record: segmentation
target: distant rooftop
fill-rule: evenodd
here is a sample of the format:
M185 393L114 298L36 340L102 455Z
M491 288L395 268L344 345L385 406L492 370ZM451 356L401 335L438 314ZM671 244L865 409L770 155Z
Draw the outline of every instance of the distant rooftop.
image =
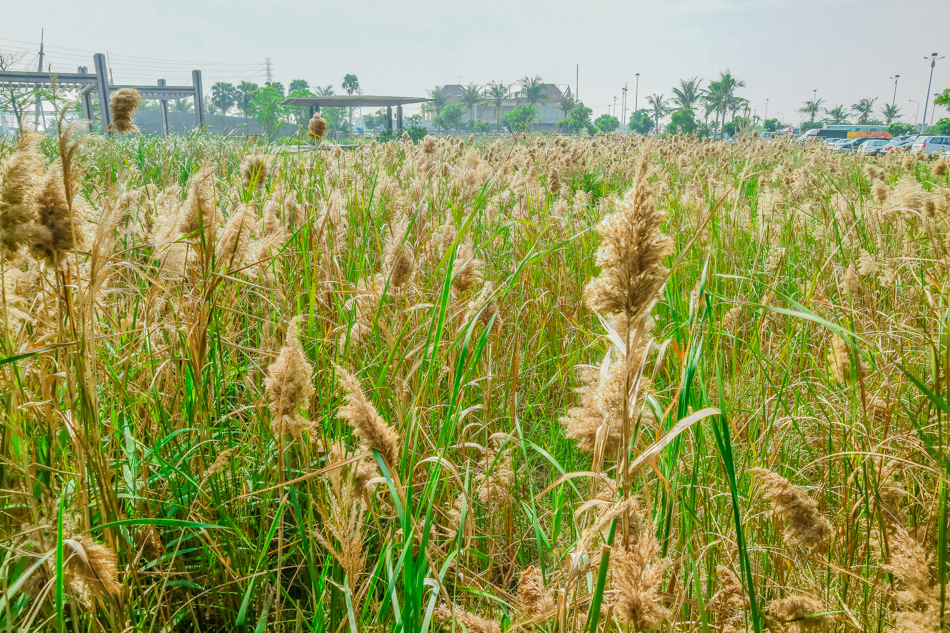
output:
M428 97L420 97L380 96L362 95L335 95L331 96L323 96L292 98L285 99L281 105L309 107L373 107L396 106L420 103L429 101Z

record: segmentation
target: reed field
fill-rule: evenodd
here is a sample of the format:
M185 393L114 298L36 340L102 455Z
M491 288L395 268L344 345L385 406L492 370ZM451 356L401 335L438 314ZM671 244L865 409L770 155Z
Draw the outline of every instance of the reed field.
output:
M281 145L200 135L163 138L88 135L66 126L58 138L27 133L0 148L0 250L3 312L0 324L0 630L353 632L940 631L950 626L947 592L950 369L950 179L946 162L894 151L881 160L749 137L730 144L677 137L520 135L484 140L428 137L342 147Z

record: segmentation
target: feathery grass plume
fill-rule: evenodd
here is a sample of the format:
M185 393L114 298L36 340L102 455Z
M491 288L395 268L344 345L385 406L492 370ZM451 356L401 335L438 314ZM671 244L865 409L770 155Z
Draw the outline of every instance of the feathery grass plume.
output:
M10 259L16 256L33 238L33 224L36 218L36 198L40 184L43 178L43 159L37 147L42 135L36 132L21 130L16 151L4 161L0 171L0 258Z
M141 103L142 97L138 90L131 88L120 88L111 94L110 99L110 109L112 118L112 122L109 126L109 130L114 130L123 133L139 132L139 128L134 124L134 114L138 109Z
M889 556L884 568L892 573L903 581L905 589L896 593L895 598L904 611L935 611L939 613L940 607L940 586L931 581L931 570L932 556L928 554L920 543L905 528L897 527L889 536Z
M353 494L366 500L370 489L370 481L379 475L378 467L373 459L362 459L353 464L332 470L329 474L329 479L334 490L341 491L345 485L353 485ZM336 442L331 445L327 459L330 464L336 464L344 461L350 456L343 442Z
M389 426L366 396L358 379L338 365L334 365L345 394L346 404L338 410L338 417L347 422L361 439L361 445L364 450L375 450L381 455L390 469L398 465L400 439L398 433Z
M64 567L70 582L81 596L87 599L91 594L102 599L107 595L118 596L121 591L121 585L118 580L117 556L111 549L94 541L91 537L84 535L76 538L63 540L69 549Z
M522 571L518 581L517 590L517 607L524 618L531 619L543 616L554 609L554 602L550 592L545 589L543 576L539 566L532 565Z
M942 177L947 175L948 171L947 163L944 157L940 157L933 165L931 171L934 176L938 177Z
M770 627L777 633L803 633L829 631L833 627L834 619L832 615L824 613L828 610L821 601L807 596L795 595L771 601L766 605L765 610L770 617Z
M904 157L902 163L902 169L905 171L910 171L914 170L915 165L916 161L914 156L907 152Z
M847 343L841 338L837 336L833 338L829 359L835 377L840 384L846 385L853 382L852 373L852 357ZM859 376L866 375L868 368L864 362L859 360L857 371Z
M71 217L70 208L65 188L61 162L57 161L50 169L37 196L37 219L34 227L31 248L33 256L38 260L45 260L49 266L59 266L67 251L82 248L85 236L82 225L79 218Z
M624 366L622 362L613 362L604 376L596 367L582 367L581 386L576 389L580 406L569 409L566 416L560 419L566 437L577 441L579 450L593 453L597 445L598 431L603 434L604 457L616 458L621 443L623 416L623 396L625 381Z
M655 526L648 520L644 519L642 529L632 534L628 545L617 544L614 548L609 562L613 584L616 593L615 612L620 622L633 624L637 631L655 630L665 625L671 617L671 613L663 603L659 595L665 573L672 567L672 561L666 558L657 558L660 551L660 545L655 535Z
M484 283L484 279L482 271L483 261L475 257L470 241L464 241L458 245L451 275L452 279L451 290L453 297L458 298L474 286Z
M656 207L655 195L648 182L651 173L648 167L648 157L645 153L639 165L633 187L623 199L612 201L616 211L605 217L596 229L603 239L596 257L596 264L601 270L600 275L588 283L584 291L584 300L591 310L605 315L621 313L634 320L648 311L666 280L668 272L661 262L672 251L673 241L661 232L661 226L668 216Z
M308 125L308 137L313 140L321 140L325 135L328 129L328 124L320 112L316 112L311 118Z
M240 167L242 174L245 189L254 190L258 188L262 185L268 174L269 170L269 162L267 156L255 152L247 156L242 163Z
M193 233L202 227L210 231L209 238L213 237L219 217L216 201L215 188L215 180L212 166L204 165L189 179L187 197L179 212L177 232L185 235Z
M469 633L500 633L501 629L499 623L481 617L475 614L455 606L450 607L444 604L440 604L433 610L433 620L444 625L443 630L461 632L461 627L452 625L458 623L462 624Z
M326 499L317 504L322 519L320 527L315 527L315 537L331 554L343 568L351 589L355 591L366 562L364 523L366 508L366 491L369 480L376 475L375 465L366 460L328 471L328 494ZM342 443L334 443L330 448L328 459L329 465L344 461L348 454Z
M265 379L265 387L270 400L269 406L272 416L271 428L275 435L279 434L282 428L296 437L313 425L300 417L299 410L307 406L308 401L314 390L311 383L312 367L307 360L303 348L299 341L299 321L301 317L297 316L290 321L283 346L277 359L268 369L268 375Z
M470 322L477 317L477 322L487 327L487 326L494 316L494 321L492 325L492 332L496 334L500 333L503 321L499 311L499 306L496 299L493 298L494 288L492 282L486 282L483 286L478 295L470 302L464 318L465 322Z
M403 214L393 224L388 241L384 250L384 264L386 275L389 279L390 287L397 291L411 279L415 264L415 254L408 242L409 218Z
M204 478L206 479L222 471L230 464L233 454L238 450L235 448L230 448L222 451L218 454L214 461L204 474Z
M354 310L355 321L348 331L341 333L338 344L342 353L347 341L357 345L364 341L373 330L373 324L378 310L382 283L383 279L371 279L362 278L358 281L355 295L345 303L345 308Z
M486 450L485 461L487 468L487 473L478 475L476 493L480 500L492 509L511 507L515 501L512 491L515 479L510 454L506 451L499 457L494 448L490 447Z
M819 512L817 502L800 489L781 476L764 468L758 468L751 470L763 487L764 496L773 502L772 517L784 523L784 536L787 544L800 546L818 553L825 551L830 543L832 532L831 523Z
M248 251L256 226L256 219L255 214L250 207L241 204L230 216L222 229L215 248L215 255L219 266L223 265L225 269L234 269L241 268L244 264L248 255Z
M743 587L739 579L733 571L727 567L721 565L716 567L719 588L710 601L712 610L716 615L716 619L720 630L724 633L728 631L738 633L743 617L743 612L749 608L750 602L747 596L745 596Z

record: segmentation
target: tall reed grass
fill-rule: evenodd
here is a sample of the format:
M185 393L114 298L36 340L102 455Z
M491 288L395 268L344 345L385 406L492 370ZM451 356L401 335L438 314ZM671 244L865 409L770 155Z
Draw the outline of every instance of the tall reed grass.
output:
M92 137L65 130L59 139L27 134L0 149L0 249L3 301L0 371L0 629L74 631L607 631L938 631L947 626L947 509L950 330L950 183L945 166L908 153L875 160L752 138L729 145L676 138L526 136L486 143L431 137L309 152L214 137ZM318 141L326 125L315 117L309 132Z

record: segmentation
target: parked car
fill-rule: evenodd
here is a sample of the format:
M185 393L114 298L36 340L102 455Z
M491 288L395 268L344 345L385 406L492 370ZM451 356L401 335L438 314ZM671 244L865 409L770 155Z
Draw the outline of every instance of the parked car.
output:
M833 150L835 150L843 144L851 142L852 139L833 139L826 143L827 147Z
M883 139L879 138L869 140L861 145L858 151L859 153L867 155L875 156L881 153L884 146L888 143L888 139Z
M947 149L950 149L950 137L946 136L919 136L910 148L911 152L921 151L926 155L937 153L938 154Z
M858 149L860 145L867 141L868 137L858 138L850 139L843 143L838 144L835 148L835 151L839 153L852 153Z
M897 150L904 151L908 150L915 141L917 137L916 135L907 135L905 136L896 137L890 140L882 149L882 153L886 153L896 149Z

